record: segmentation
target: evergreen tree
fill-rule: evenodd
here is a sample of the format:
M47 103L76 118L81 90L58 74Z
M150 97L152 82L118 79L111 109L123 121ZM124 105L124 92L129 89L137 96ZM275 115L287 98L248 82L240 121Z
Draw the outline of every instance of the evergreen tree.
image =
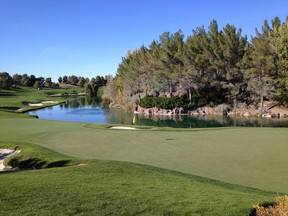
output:
M58 83L62 83L63 80L61 76L59 76L58 81Z
M249 69L246 74L246 78L248 81L248 87L251 92L251 99L256 102L260 102L261 109L263 109L264 100L268 97L274 93L275 80L272 78L275 73L276 69L274 62L275 62L275 53L272 48L270 44L271 29L270 28L267 21L265 21L262 30L262 35L258 31L256 37L252 39L251 52L252 68Z

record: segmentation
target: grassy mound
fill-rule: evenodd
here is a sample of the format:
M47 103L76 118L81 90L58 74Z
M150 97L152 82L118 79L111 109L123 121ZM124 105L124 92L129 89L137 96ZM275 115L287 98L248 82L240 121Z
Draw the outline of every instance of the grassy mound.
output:
M0 187L1 214L6 215L248 215L252 210L252 205L265 202L271 202L273 198L273 193L232 185L194 176L146 166L121 162L90 160L86 160L84 166L74 166L10 173L0 173L0 181L6 187ZM42 161L55 161L67 159L67 157L46 149L23 143L17 143L24 156L33 153L36 158L40 157ZM10 147L6 144L1 144L1 147Z
M17 167L21 169L40 169L45 168L60 167L78 164L80 162L75 159L53 151L43 147L27 143L15 142L4 142L0 141L0 148L17 149L22 151L8 158L4 162L4 164L14 167Z

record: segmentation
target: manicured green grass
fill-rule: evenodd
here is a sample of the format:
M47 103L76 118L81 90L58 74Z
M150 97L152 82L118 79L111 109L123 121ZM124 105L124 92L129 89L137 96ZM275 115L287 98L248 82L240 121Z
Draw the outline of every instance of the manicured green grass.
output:
M288 158L288 128L232 128L186 129L157 128L152 130L148 127L142 127L133 131L109 129L110 125L47 121L33 118L27 115L0 111L0 148L20 148L22 152L4 161L24 167L44 168L48 169L11 173L0 173L0 180L2 185L0 189L0 215L249 215L254 204L273 202L277 192L282 194L288 192L288 174L287 170ZM23 102L38 102L52 99L46 96L56 90L38 91L31 89L15 89L7 91L1 91L0 98L0 109L17 108L31 109L24 106ZM50 168L48 167L66 166L61 168Z
M7 215L210 215L248 215L251 211L252 205L260 203L273 201L275 194L253 189L223 183L203 178L135 164L120 162L90 160L84 161L85 165L20 172L12 173L0 173L1 184L0 191L0 215ZM25 153L33 152L37 155L50 160L67 159L67 157L43 148L16 142L9 147L17 145ZM1 143L0 147L8 147L7 144Z
M15 141L32 143L49 148L62 154L83 159L99 159L121 161L125 161L154 166L218 180L235 184L272 191L287 193L288 189L287 181L288 177L287 167L288 161L288 128L236 128L185 130L181 131L173 130L169 131L145 130L130 131L109 129L104 125L93 125L82 123L75 123L48 121L38 119L2 118L0 120L0 141Z
M38 90L33 88L23 87L21 88L12 88L8 90L5 90L1 89L0 94L0 110L6 110L15 111L21 108L23 112L24 111L35 109L35 107L31 107L26 104L29 103L38 103L44 101L49 101L53 100L54 101L61 102L65 101L65 99L60 97L51 97L48 95L67 93L81 92L85 92L84 88L80 88L74 87L76 88L61 89L50 89ZM47 106L51 106L51 105L47 104L42 107Z

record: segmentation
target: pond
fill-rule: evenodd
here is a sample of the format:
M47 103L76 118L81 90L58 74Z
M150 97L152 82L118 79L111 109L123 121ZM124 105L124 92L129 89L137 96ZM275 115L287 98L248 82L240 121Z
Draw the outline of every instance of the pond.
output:
M83 97L63 104L29 112L28 114L35 115L42 119L62 121L83 122L105 124L132 124L133 114L134 113L119 109L109 109L101 107L100 103L94 98ZM224 127L231 126L259 127L288 127L288 119L277 119L255 118L233 117L221 116L188 116L184 115L180 116L152 116L136 115L136 124L139 125L163 127L186 128Z

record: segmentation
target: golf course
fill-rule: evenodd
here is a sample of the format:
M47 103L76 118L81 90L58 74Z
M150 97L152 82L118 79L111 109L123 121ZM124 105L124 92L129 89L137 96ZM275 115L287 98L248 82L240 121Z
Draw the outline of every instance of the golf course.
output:
M239 127L183 129L140 127L128 125L122 128L117 125L104 125L85 123L49 121L39 119L12 111L6 111L11 107L28 110L33 108L26 105L23 100L33 103L52 100L48 95L56 93L51 90L38 91L30 88L18 90L2 91L0 99L1 104L0 119L0 149L19 149L21 152L8 158L3 163L20 167L26 171L0 173L1 186L0 191L0 215L247 215L252 214L254 205L275 202L275 196L287 194L288 132L288 128L251 128ZM59 102L63 102L62 98L55 98Z

